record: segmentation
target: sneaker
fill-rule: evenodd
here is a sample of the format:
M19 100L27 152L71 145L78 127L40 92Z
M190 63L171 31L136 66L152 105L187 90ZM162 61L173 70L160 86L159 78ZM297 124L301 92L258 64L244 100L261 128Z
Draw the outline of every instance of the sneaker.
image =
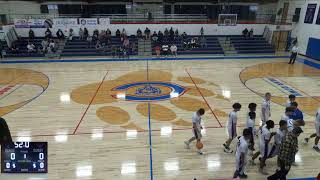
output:
M200 155L204 155L204 152L202 150L198 150L197 153Z
M229 149L231 148L224 143L223 145L225 149Z
M247 175L243 173L244 174L240 174L239 177L241 178L245 178L245 179L249 177Z
M309 138L305 138L304 141L305 145L306 144L309 142Z
M269 174L265 171L264 170L264 169L259 168L259 172L264 175L268 175Z
M234 173L233 178L237 178L239 176L239 172L236 170Z
M224 152L232 154L230 153L234 153L233 152L229 147L228 149L226 148L225 147Z
M189 142L188 141L184 141L185 147L186 149L190 149Z
M320 148L316 145L314 145L313 148L315 151L320 152Z

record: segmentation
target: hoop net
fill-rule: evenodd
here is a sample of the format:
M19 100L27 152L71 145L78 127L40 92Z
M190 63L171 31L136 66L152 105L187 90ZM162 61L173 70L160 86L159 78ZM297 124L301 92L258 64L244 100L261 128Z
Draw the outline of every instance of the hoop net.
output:
M237 24L237 14L219 14L218 25L221 26L236 26Z

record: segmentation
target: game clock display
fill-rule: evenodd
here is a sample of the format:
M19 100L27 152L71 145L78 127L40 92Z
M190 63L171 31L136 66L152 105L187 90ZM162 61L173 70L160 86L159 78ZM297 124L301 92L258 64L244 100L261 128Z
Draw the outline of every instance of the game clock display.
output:
M48 173L47 154L47 142L15 142L13 143L7 143L2 145L1 152L1 172L4 173Z

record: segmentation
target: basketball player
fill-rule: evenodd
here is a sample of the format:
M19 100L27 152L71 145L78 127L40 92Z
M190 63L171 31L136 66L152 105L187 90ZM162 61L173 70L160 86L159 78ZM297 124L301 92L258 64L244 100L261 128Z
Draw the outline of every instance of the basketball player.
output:
M281 117L281 121L286 121L287 123L287 127L288 131L292 131L294 127L298 125L298 123L294 121L292 121L294 120L290 118L292 115L294 111L294 108L292 107L286 107L285 114Z
M268 158L272 158L279 154L279 150L280 146L288 131L287 122L284 120L280 120L279 125L279 130L278 128L274 137L274 141L275 141Z
M203 116L205 112L206 111L202 108L201 107L198 111L194 112L193 116L192 117L193 130L193 134L194 136L187 141L184 142L186 146L187 149L190 149L190 146L189 146L192 141L197 140L197 142L200 142L202 137L201 130L202 129L201 122L201 116ZM201 155L203 155L202 149L198 149L198 153Z
M247 162L248 145L247 141L249 141L252 137L251 132L253 132L249 129L247 128L243 130L243 132L242 136L238 137L238 140L236 154L236 170L233 177L234 178L240 177L241 178L247 178L247 175L245 174L245 170Z
M270 142L275 133L271 133L270 129L274 128L274 123L272 120L268 120L265 125L261 128L260 133L260 151L255 153L252 158L252 164L254 164L254 160L261 154L262 158L261 156L260 163L259 172L265 175L269 174L263 170L265 169L262 169L266 166L265 162L269 155L271 149L270 148Z
M237 124L237 118L238 120L237 113L241 108L241 104L239 103L234 103L233 106L233 111L229 113L229 118L227 127L228 129L228 133L229 137L227 141L223 144L224 148L224 151L228 153L232 153L233 152L230 148L230 145L233 139L237 136L236 128Z
M249 145L249 150L251 151L251 155L253 150L254 152L254 135L256 134L255 125L256 114L255 110L256 112L256 106L258 106L254 103L250 103L248 106L249 110L248 114L246 127L251 130L251 139Z
M5 118L4 120L1 116L0 119L0 145L4 145L3 144L8 142L12 142L12 139L10 131L8 126L5 120Z
M287 102L286 107L290 107L291 106L294 101L295 103L296 96L292 94L289 95L289 100Z
M308 142L310 138L314 138L315 136L315 143L313 147L313 149L317 151L318 152L320 152L319 146L318 145L320 138L320 107L317 113L316 112L315 125L316 133L313 133L312 136L311 134L309 138L305 138L305 143L309 143Z
M292 102L291 105L292 108L293 106L294 111L292 115L290 116L289 117L295 121L296 121L296 122L299 126L303 126L305 125L304 118L302 111L298 108L298 103L296 102Z
M262 104L261 109L261 115L262 127L266 122L267 121L268 121L271 116L270 105L271 95L269 92L265 94L265 98Z

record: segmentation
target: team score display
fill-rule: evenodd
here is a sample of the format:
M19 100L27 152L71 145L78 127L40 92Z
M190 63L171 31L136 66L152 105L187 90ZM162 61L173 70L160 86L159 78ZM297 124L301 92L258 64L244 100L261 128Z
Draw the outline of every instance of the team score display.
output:
M15 142L13 143L8 143L4 144L1 150L1 172L4 173L48 173L47 150L48 146L47 142Z

